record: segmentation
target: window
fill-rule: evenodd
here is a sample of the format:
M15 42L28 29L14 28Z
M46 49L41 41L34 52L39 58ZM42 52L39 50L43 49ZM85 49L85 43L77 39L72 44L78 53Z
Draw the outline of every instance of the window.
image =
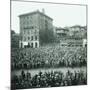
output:
M28 37L28 40L30 40L30 37Z
M24 29L24 33L25 35L25 31Z
M31 36L31 40L33 40L33 36Z
M38 29L34 30L35 35L36 34L40 33L39 32Z
M35 44L35 48L37 48L37 41Z
M35 36L35 40L37 40L37 36Z
M31 25L31 29L34 29L33 25L32 27Z
M37 30L35 30L35 35L37 32Z
M28 34L30 34L30 31L28 29Z
M28 43L28 47L30 47L30 43Z
M27 21L29 19L28 15L27 17Z
M24 41L26 41L26 37L24 37Z
M33 43L31 43L31 48L33 48Z

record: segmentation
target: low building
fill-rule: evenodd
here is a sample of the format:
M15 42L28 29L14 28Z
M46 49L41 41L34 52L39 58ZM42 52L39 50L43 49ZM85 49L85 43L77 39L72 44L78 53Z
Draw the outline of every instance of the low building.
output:
M64 28L58 27L56 27L55 30L56 39L57 41L64 40L66 38L67 38L69 31L69 30Z

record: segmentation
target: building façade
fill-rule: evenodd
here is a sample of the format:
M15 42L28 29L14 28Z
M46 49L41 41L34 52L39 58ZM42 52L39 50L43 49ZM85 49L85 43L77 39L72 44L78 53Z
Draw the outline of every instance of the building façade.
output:
M39 32L43 32L47 30L52 30L53 28L53 19L46 15L43 9L41 13L39 10L32 12L20 15L19 14L20 24L20 36L19 47L23 48L27 46L34 48L35 48L39 47L41 42L40 42L42 38L40 38L40 34L43 34Z

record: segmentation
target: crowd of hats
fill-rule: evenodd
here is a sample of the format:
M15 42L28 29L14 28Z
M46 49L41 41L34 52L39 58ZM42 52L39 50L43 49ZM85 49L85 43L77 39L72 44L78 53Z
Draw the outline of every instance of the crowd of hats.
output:
M87 83L87 77L86 72L82 71L76 71L72 72L68 70L64 75L64 73L60 71L56 71L42 72L41 71L38 73L32 76L30 72L27 71L26 73L22 70L20 75L19 76L15 75L12 77L11 86L12 89L20 89L25 88L23 89L28 88L38 88L42 87L40 88L47 87L56 87L65 86L80 85L86 85Z
M11 56L12 69L16 69L29 68L29 69L36 68L42 68L46 67L44 68L55 67L77 67L86 66L87 64L87 52L86 48L78 47L66 47L60 48L62 47L40 47L42 48L37 48L31 49L33 48L21 49L12 49ZM26 66L23 64L27 64Z

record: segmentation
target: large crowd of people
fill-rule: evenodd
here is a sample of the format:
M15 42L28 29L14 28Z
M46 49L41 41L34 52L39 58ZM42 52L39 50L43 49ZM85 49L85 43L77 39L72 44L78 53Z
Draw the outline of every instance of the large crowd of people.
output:
M27 71L25 74L24 70L22 70L20 75L19 76L15 75L12 77L11 86L12 89L18 89L33 88L48 87L57 87L64 86L79 85L86 85L87 83L87 76L85 72L83 71L76 71L72 72L68 70L65 74L60 71L54 71L44 72L44 73L40 71L39 73L34 75L33 77L30 72Z
M44 72L40 71L39 73L35 73L34 75L30 75L32 74L27 70L27 72L23 71L26 69L29 69L44 68L52 68L67 67L65 68L70 67L70 68L87 66L87 48L85 47L62 47L54 45L49 45L51 46L45 46L37 48L29 48L15 49L11 49L11 61L12 71L17 70L15 69L21 70L21 69L23 70L19 72L22 74L18 75L14 74L11 79L11 88L14 89L31 88L49 87L67 86L78 85L83 85L87 84L87 73L83 71L74 70L74 72L73 72L69 70L68 69L66 73L59 71L50 71Z
M46 67L44 68L55 67L77 67L86 66L87 64L87 52L86 48L80 47L63 47L55 46L51 47L47 46L48 47L33 48L17 49L12 49L11 54L12 69L20 69L25 68L29 69L36 68L42 68Z

